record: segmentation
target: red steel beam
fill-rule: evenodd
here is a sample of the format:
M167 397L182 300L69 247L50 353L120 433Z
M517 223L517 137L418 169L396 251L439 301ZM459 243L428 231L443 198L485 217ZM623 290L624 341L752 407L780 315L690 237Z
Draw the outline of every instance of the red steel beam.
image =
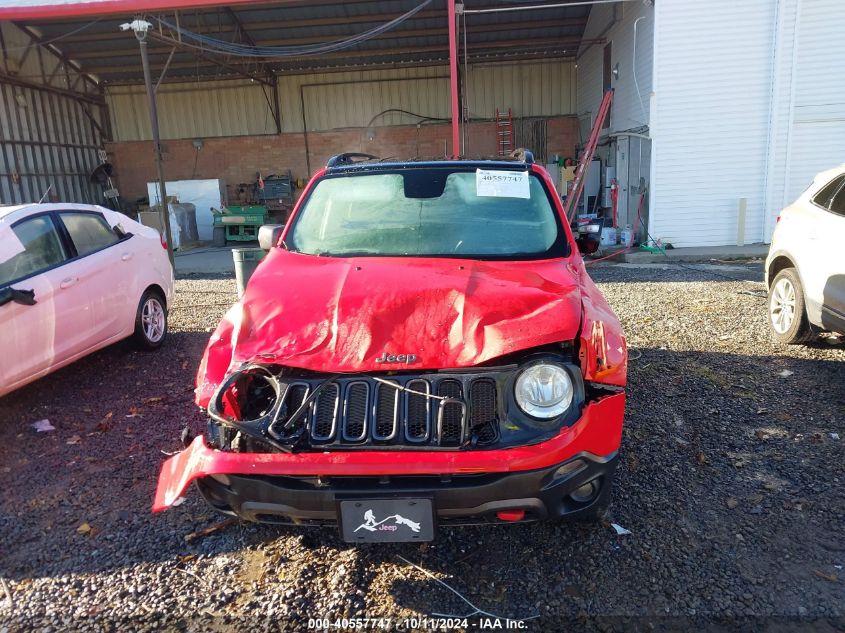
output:
M460 113L459 108L457 52L456 13L455 4L455 0L448 0L448 14L450 69L450 82L452 123L451 127L452 133L452 154L453 158L458 158L460 154L460 148L459 121Z
M570 222L575 218L578 202L584 187L585 174L589 169L600 137L604 122L610 112L614 91L611 89L606 91L602 100L583 154L578 164L576 171L572 189L567 197L564 208L566 218Z

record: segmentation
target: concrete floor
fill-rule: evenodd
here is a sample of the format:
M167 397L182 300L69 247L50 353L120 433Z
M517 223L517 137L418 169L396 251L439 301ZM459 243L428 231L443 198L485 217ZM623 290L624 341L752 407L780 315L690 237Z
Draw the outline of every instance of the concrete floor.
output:
M225 247L204 247L175 253L175 271L177 275L200 274L229 274L234 275L234 268L232 250L236 248L258 248L258 242L243 242L236 245L232 244Z
M652 253L635 249L623 256L624 261L630 263L661 263L684 262L706 262L712 260L719 260L723 261L749 259L763 259L768 255L769 246L765 244L751 244L753 245L734 246L685 247L666 250L665 253Z

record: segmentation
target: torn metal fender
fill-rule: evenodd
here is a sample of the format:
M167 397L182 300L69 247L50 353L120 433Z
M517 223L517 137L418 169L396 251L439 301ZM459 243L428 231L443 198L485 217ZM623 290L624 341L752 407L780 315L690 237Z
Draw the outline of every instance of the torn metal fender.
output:
M579 278L581 286L582 315L582 325L579 335L579 359L585 381L624 387L627 381L627 362L628 358L627 343L620 322L586 271L581 262Z
M337 451L294 453L245 453L225 452L207 447L202 436L197 437L186 450L168 459L162 466L153 505L153 512L163 511L184 495L189 485L198 478L214 475L237 474L247 475L330 476L418 475L509 472L532 470L550 466L584 452L603 457L618 452L621 441L625 401L624 391L587 404L580 419L573 425L562 429L556 437L538 444L498 450L456 451Z

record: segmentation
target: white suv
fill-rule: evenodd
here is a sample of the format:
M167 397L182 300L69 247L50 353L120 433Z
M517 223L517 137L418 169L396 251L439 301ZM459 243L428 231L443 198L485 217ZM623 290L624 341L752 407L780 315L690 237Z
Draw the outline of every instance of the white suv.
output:
M768 293L769 322L776 340L789 344L803 343L811 339L821 330L845 333L845 163L837 168L818 174L811 185L796 201L781 212L774 232L765 270Z

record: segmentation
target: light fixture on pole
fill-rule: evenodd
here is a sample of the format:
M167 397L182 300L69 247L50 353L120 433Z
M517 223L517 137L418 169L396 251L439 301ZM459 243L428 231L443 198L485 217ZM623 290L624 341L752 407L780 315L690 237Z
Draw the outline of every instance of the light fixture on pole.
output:
M157 169L161 210L161 224L163 228L169 257L172 267L174 264L174 256L168 203L167 198L163 165L163 160L158 121L155 93L152 83L148 52L147 32L152 25L146 21L139 18L129 23L124 23L119 28L124 31L132 30L139 43L144 77L149 106L154 156Z

